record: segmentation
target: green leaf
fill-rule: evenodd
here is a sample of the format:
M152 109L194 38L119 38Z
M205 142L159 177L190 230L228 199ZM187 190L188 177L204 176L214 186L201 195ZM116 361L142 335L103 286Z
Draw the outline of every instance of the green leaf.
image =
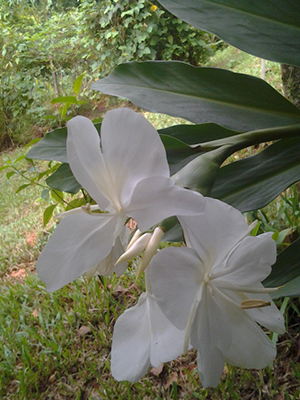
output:
M66 192L75 194L81 189L81 185L78 183L73 175L71 170L69 166L69 164L65 163L59 167L55 173L48 178L46 180L47 183L51 188L56 189L62 192Z
M83 73L78 77L77 77L74 83L73 88L74 93L77 95L79 94L81 87L83 78L85 73Z
M49 198L49 188L45 188L47 189L43 189L41 193L41 198L45 200L48 200Z
M31 150L27 153L26 158L51 161L53 160L63 162L67 162L66 146L67 132L67 128L63 127L55 130L48 133L37 143L33 146Z
M64 199L64 196L62 192L58 190L51 190L51 197L56 201L61 204L64 204L63 197Z
M183 1L179 0L158 0L162 5L173 14L183 20L200 29L213 33L225 41L251 54L264 58L282 63L300 65L300 5L298 1L275 0L262 1L258 3L254 1L242 0L187 0Z
M66 209L66 211L76 208L81 207L81 206L86 204L86 201L84 197L80 198L78 198L71 200L73 201L68 202Z
M210 195L223 201L244 212L264 207L267 204L289 186L300 179L300 143L298 138L291 138L278 141L260 153L254 156L234 162L221 168L218 173L216 180Z
M25 189L29 186L31 186L31 184L24 184L19 187L18 188L15 193L19 193L21 191Z
M93 89L98 90L106 94L114 95L128 99L138 106L150 111L168 114L177 117L181 117L196 123L213 122L234 130L245 131L271 127L296 124L300 122L300 111L263 80L250 76L219 69L194 67L184 63L174 61L170 62L155 61L142 63L134 62L119 65L108 77L99 80L92 85Z
M48 206L45 210L43 216L43 225L44 227L48 224L50 220L53 215L54 209L56 208L57 204L58 203Z
M66 104L70 105L71 104L76 104L77 102L77 100L75 96L63 96L55 98L51 101L51 104L56 104L61 103L66 105Z
M6 174L6 178L9 180L12 176L16 174L16 171L11 171L7 173Z
M299 258L300 250L300 239L298 239L294 242L286 249L278 255L276 263L273 265L271 274L265 279L263 283L265 287L277 287L282 285L286 285L285 286L272 294L272 297L275 298L283 296L300 296L300 256Z

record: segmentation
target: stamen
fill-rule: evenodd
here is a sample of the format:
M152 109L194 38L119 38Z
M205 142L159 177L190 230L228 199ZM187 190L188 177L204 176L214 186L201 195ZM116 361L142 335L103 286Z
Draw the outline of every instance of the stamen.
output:
M249 299L241 302L241 308L244 309L260 308L262 307L271 306L271 302L267 302L262 300L250 299Z

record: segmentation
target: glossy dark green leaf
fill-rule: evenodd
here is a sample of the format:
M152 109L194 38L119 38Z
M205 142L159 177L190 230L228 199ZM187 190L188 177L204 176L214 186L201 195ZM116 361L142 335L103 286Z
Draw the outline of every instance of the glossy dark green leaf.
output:
M263 80L250 76L219 69L194 67L184 63L174 61L170 62L158 61L140 63L134 62L119 65L108 77L99 80L92 85L93 89L98 90L106 94L114 95L128 99L138 106L153 112L165 113L173 116L185 118L195 123L201 123L214 122L227 128L239 131L246 131L277 126L296 124L300 122L300 111Z
M179 125L175 125L167 128L161 129L158 131L160 135L164 135L171 136L186 143L191 145L206 142L236 135L242 132L240 132L227 129L219 125L212 123L204 123L206 124L190 125L183 124Z
M55 173L48 178L46 180L47 183L51 188L56 189L62 192L66 192L76 194L81 188L81 186L77 181L73 175L71 170L69 166L69 164L65 163L59 167Z
M261 208L271 201L284 190L292 184L300 179L300 145L299 138L291 138L278 141L257 155L232 163L220 169L216 178L215 183L210 195L213 197L220 199L243 212Z
M262 0L258 2L245 0L158 0L164 7L178 17L196 27L213 33L225 41L251 54L264 58L283 63L300 65L300 4L298 1L282 0Z
M300 250L300 239L298 239L294 242L286 249L278 255L276 263L273 265L271 274L267 277L263 283L265 287L277 287L282 285L286 286L271 294L273 298L284 296L300 296L300 256L299 258Z

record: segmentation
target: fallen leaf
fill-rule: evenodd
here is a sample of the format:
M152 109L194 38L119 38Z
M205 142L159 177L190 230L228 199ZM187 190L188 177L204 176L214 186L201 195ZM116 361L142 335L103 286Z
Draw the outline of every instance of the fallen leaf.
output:
M172 382L177 382L178 380L178 376L177 372L173 372L170 376L167 382L164 386L165 389L167 389L174 383Z
M83 325L79 328L78 333L80 336L84 336L90 333L91 332L91 328L87 326Z
M152 374L158 376L163 370L164 363L163 365L162 363L159 367L155 368L153 367L150 371Z

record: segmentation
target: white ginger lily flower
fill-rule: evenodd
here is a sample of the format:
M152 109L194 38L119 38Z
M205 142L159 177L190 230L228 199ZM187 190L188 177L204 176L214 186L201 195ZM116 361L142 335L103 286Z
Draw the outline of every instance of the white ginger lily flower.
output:
M152 290L163 312L177 328L187 330L186 342L190 341L191 345L198 350L198 368L203 386L217 386L223 370L224 362L240 367L260 369L270 364L276 355L276 347L259 326L258 323L271 331L285 333L284 320L268 294L271 290L265 289L261 283L271 273L271 265L276 261L276 246L271 233L262 234L256 237L249 236L253 226L249 227L241 213L230 206L217 200L207 198L205 213L196 217L179 217L183 230L188 248L170 248L160 251L152 260L149 272L152 284Z
M96 202L96 206L76 209L63 214L63 218L41 254L37 264L37 270L40 277L46 284L49 291L55 291L88 271L89 276L95 269L100 273L108 274L115 271L120 274L126 269L126 263L121 263L114 267L114 263L124 250L121 237L124 235L126 218L132 217L143 232L167 217L174 215L191 215L201 212L204 207L204 198L199 194L176 186L170 178L165 149L155 129L143 116L128 109L117 109L107 113L103 120L101 130L101 141L98 133L92 122L86 118L78 116L68 121L67 156L70 167L76 179L89 193ZM94 213L94 209L106 210L106 213Z
M145 273L146 281L146 292L141 295L138 302L135 306L128 309L118 318L114 327L111 357L111 371L114 378L119 381L127 380L134 383L145 375L150 365L156 368L163 363L174 360L184 352L184 345L185 331L177 329L166 317L158 306L155 296L151 292L151 287L148 275L148 269Z

